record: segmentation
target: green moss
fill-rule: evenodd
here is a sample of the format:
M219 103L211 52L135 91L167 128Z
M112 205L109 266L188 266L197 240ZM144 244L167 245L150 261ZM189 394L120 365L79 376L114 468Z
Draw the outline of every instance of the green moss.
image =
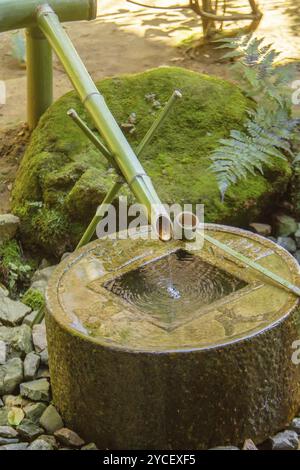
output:
M34 268L33 262L29 263L25 258L17 241L15 240L10 240L0 245L0 282L4 284L9 290L11 296L16 297L18 291L22 291L28 287Z
M136 132L127 138L135 149L159 112L144 96L152 92L163 105L176 87L182 91L183 99L177 104L161 129L141 157L145 169L151 176L163 203L204 203L207 222L225 222L238 225L242 225L259 216L276 196L284 190L289 179L290 171L287 164L279 162L272 168L268 169L268 179L258 174L230 189L223 204L214 177L208 170L210 163L209 154L218 144L219 139L228 136L231 129L241 129L248 108L252 105L237 86L220 79L178 68L165 67L139 74L103 80L98 85L118 123L126 122L132 112L137 114ZM33 247L58 255L74 247L114 179L105 160L77 127L66 115L69 108L74 107L94 131L94 126L75 94L71 92L56 102L43 117L34 133L19 170L13 193L13 210L22 220L21 228L23 241Z
M41 310L45 305L45 299L42 293L35 289L28 289L26 293L23 295L22 300L23 303L31 308L32 310L37 311Z

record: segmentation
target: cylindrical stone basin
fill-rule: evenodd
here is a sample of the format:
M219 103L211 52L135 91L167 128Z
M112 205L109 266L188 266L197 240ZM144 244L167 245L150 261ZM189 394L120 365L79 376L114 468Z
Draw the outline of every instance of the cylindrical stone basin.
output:
M258 443L285 426L298 410L300 404L299 367L292 362L293 342L300 339L298 298L251 269L235 262L228 255L206 242L202 249L190 251L183 241L164 242L146 239L148 228L139 233L131 232L131 238L122 240L104 239L91 243L62 262L51 279L47 295L47 313L46 317L53 398L67 425L78 432L87 441L94 441L101 449L201 449L230 443L238 445L248 437ZM283 249L266 239L242 230L216 225L206 225L207 233L299 286L299 267L295 260Z

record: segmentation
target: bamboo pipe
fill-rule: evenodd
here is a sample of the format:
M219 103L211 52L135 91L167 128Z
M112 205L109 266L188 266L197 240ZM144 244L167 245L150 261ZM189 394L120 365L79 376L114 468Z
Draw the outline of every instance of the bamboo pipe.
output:
M86 20L91 20L96 18L97 12L97 0L16 0L0 0L0 32L19 29L28 28L36 26L36 11L38 7L46 3L50 5L54 9L58 16L60 21L64 22Z
M30 129L34 129L37 125L40 118L52 103L53 99L53 75L52 50L50 45L45 37L38 27L33 27L26 30L26 44L27 66L27 120Z
M63 65L70 79L82 102L94 121L98 130L102 136L114 158L117 165L139 203L145 207L148 220L155 228L160 227L159 235L162 240L169 240L172 235L172 229L169 217L156 192L151 181L122 132L110 111L103 97L98 90L86 69L70 39L60 23L57 15L49 5L42 5L37 10L37 24L47 39Z

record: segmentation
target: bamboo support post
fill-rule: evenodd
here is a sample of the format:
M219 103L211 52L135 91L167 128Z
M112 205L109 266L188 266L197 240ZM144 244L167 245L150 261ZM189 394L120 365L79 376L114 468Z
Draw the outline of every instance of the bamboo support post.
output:
M40 118L52 103L53 99L53 75L52 50L50 45L44 35L37 27L35 27L26 29L26 42L27 64L27 100L28 98L27 113L28 125L31 130L35 128L38 123Z
M93 236L96 230L98 224L103 217L103 210L106 205L111 204L121 188L125 181L121 178L119 178L108 193L102 202L98 209L96 214L92 220L80 241L75 249L77 250L89 243Z
M138 156L142 153L153 137L154 135L157 131L162 125L173 107L177 99L181 99L182 95L179 90L175 90L172 95L168 102L159 115L139 145L136 152Z

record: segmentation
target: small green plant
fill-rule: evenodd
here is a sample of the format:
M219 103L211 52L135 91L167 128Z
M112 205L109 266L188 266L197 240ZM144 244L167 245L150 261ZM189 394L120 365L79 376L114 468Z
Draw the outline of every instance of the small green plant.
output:
M42 293L35 289L31 289L31 288L26 291L22 298L22 302L33 310L35 311L39 311L44 308L45 304L45 299Z
M248 118L245 123L243 131L231 130L229 138L220 140L220 145L211 155L212 164L210 168L216 176L220 191L223 199L229 186L250 174L254 174L258 171L262 173L265 166L272 166L273 158L288 159L293 160L292 141L295 135L295 129L299 121L291 118L291 91L289 85L293 78L294 71L293 67L281 66L276 63L279 53L274 50L271 45L263 45L263 40L247 36L247 38L229 39L222 39L222 45L218 47L232 49L224 55L224 59L239 59L232 67L235 77L239 82L247 95L253 99L254 107L248 111Z
M0 280L6 287L9 291L12 297L16 297L19 290L23 290L28 287L33 271L33 267L25 260L20 247L16 240L10 240L0 246Z

